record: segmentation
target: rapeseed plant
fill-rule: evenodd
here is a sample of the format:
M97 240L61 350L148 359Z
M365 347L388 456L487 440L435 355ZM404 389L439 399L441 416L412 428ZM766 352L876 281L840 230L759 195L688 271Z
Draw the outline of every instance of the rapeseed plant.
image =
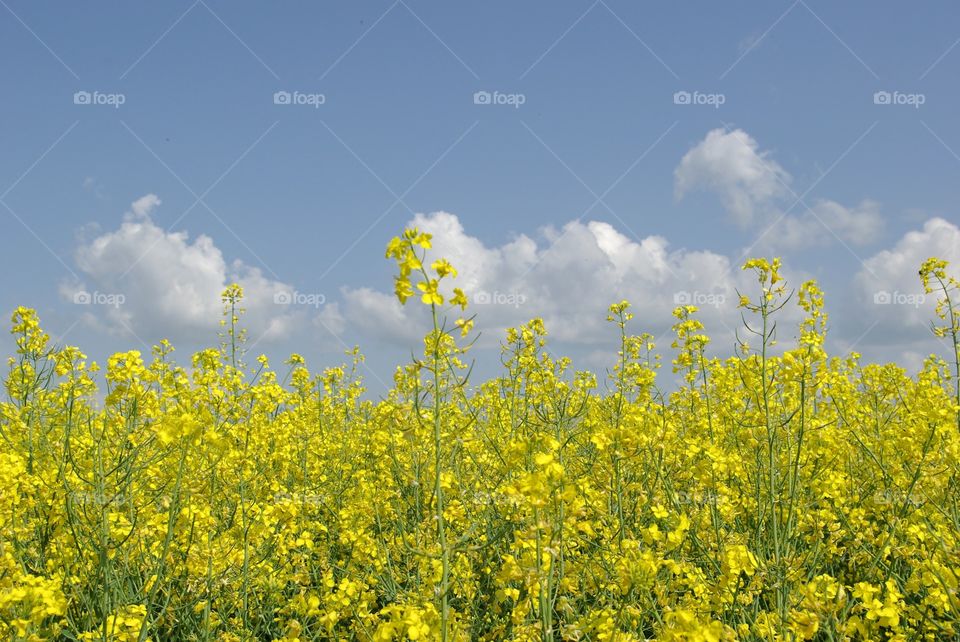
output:
M189 371L177 365L167 341L147 355L132 351L112 355L105 366L103 402L97 402L99 367L75 347L53 345L33 310L18 308L11 319L17 354L10 358L0 419L0 638L6 640L165 641L336 640L945 640L960 637L960 316L956 307L960 285L946 262L931 258L919 270L925 291L938 297L933 333L950 347L951 360L929 357L914 378L895 365L862 364L859 355L831 356L826 351L827 318L823 293L813 281L789 290L776 259L750 259L743 267L757 275L755 290L738 294L744 325L730 358L708 357L709 335L694 305L676 308L671 363L683 386L668 394L656 385L661 355L627 301L612 304L608 318L618 361L606 377L571 370L571 362L549 353L547 328L539 318L507 331L502 344L503 374L483 383L469 380L473 324L455 266L433 254L431 235L408 229L386 246L398 269L394 284L397 300L430 310L422 354L396 369L393 388L377 401L365 398L359 349L348 350L346 363L313 374L298 354L274 372L265 356L247 364L242 288L226 288L220 346L193 354ZM795 331L777 328L785 307L797 304L803 317ZM773 348L784 334L796 336L792 346Z

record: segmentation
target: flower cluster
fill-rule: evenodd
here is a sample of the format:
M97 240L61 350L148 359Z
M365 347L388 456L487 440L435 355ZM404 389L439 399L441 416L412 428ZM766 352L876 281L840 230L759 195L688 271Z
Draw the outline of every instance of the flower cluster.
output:
M502 344L502 374L486 382L469 382L461 334L470 334L472 318L445 319L468 307L453 265L433 253L431 235L408 229L386 248L398 268L394 289L401 304L416 295L432 318L421 356L397 369L394 388L375 401L364 394L359 350L349 350L345 364L312 373L301 355L292 355L278 373L263 356L247 366L241 288L226 289L220 346L195 353L186 368L175 363L171 344L110 356L103 373L76 347L54 346L32 310L18 308L11 319L15 344L0 408L0 639L22 641L311 640L548 640L638 642L642 640L948 640L960 637L960 379L957 283L945 261L930 259L919 272L925 288L940 298L934 331L955 348L951 360L931 356L913 378L897 365L863 364L857 355L828 355L823 292L812 282L801 284L796 299L801 319L792 345L776 346L777 315L792 299L777 260L751 259L744 267L757 273L756 291L740 293L745 333L730 358L716 357L695 305L676 308L671 360L681 386L669 392L657 385L661 356L625 300L610 306L608 319L618 359L605 380L549 352L547 328L539 318L507 331Z

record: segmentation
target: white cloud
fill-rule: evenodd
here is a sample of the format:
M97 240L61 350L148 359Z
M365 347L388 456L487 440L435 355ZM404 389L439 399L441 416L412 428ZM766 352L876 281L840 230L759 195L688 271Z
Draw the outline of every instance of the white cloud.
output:
M135 218L149 218L149 216L162 202L157 195L150 193L138 199L131 204L131 212Z
M541 316L547 325L553 351L574 356L578 365L602 369L613 362L617 330L605 320L609 304L626 298L634 304L633 332L652 332L664 354L670 355L672 311L680 303L697 304L717 354L730 354L734 329L740 325L736 290L752 295L757 287L753 276L728 257L711 251L675 248L662 236L631 238L605 222L575 221L491 245L468 233L457 216L444 212L417 215L408 223L435 235L431 258L447 257L461 272L455 282L472 299L468 313L477 315L477 328L484 333L479 346L493 347L503 339L503 329ZM277 294L290 294L295 289L238 260L229 263L211 238L165 231L151 219L161 200L150 194L134 202L120 226L80 244L75 259L85 283L63 284L62 293L70 301L77 292L123 295L122 305L92 304L72 308L97 327L152 343L166 336L179 345L214 345L221 315L220 292L234 280L245 288L246 323L252 341L291 340L284 346L297 350L307 338L320 351L337 351L356 342L370 352L378 343L401 360L409 350L418 350L429 324L428 309L414 299L401 307L388 285L340 289L340 298L318 307L276 305ZM862 351L870 358L916 364L937 345L928 334L933 298L915 305L874 303L874 295L885 292L894 297L921 295L917 267L930 255L942 256L960 267L960 227L936 217L886 250L874 254L852 280L842 275L828 284L839 289L827 299L837 333L831 338L836 349ZM829 201L817 201L816 211L842 230L860 227L877 207L868 201L848 210ZM781 317L781 340L789 345L799 312L789 304ZM797 287L808 276L788 267L783 270L790 286ZM786 234L803 234L805 227L793 232L791 219L784 228Z
M880 251L864 261L863 266L845 286L847 296L833 306L846 326L845 338L857 337L855 345L839 342L842 350L853 349L866 355L872 361L899 363L911 372L918 370L924 358L931 353L948 354L947 343L935 338L930 330L930 323L934 320L935 294L925 294L918 273L922 262L933 255L950 261L952 274L960 272L960 227L941 218L931 218L920 229L908 232L889 249Z
M214 343L222 309L220 294L229 283L237 281L244 289L245 323L252 341L273 339L284 335L299 323L305 312L275 304L277 293L293 291L289 285L267 278L258 268L249 266L238 260L228 264L210 236L200 235L191 240L186 232L168 232L154 223L150 215L162 203L156 195L148 194L134 202L119 228L81 244L75 254L76 263L88 283L66 283L60 290L70 302L80 293L87 293L91 302L82 308L87 320L105 329L122 334L132 333L146 342L155 342L161 338L206 345Z
M791 249L825 244L837 238L849 243L864 244L873 242L878 238L883 226L878 204L867 200L851 208L831 200L822 199L812 202L808 211L804 203L796 203L798 194L790 186L793 177L772 158L769 151L761 150L756 140L740 128L730 131L716 129L709 132L704 139L684 155L674 173L675 193L678 200L694 190L706 190L716 194L736 224L744 229L755 228L758 236L770 226L774 226L762 238L760 245L780 249Z
M844 241L858 245L863 245L874 242L880 237L883 229L883 222L879 212L879 204L873 201L865 200L850 209L832 200L817 200L812 203L809 211L804 212L802 207L798 207L799 214L783 216L768 234L778 241L769 245L786 249L807 247L815 245L824 245L838 238Z
M955 224L940 218L931 218L920 229L908 232L890 249L881 251L864 261L863 268L856 274L857 303L870 311L870 316L875 316L887 327L896 331L909 333L925 339L929 336L925 333L932 318L936 298L933 294L924 296L918 270L925 259L935 256L950 261L953 273L960 271L960 228Z
M704 139L684 155L674 173L676 197L681 199L686 193L698 189L705 189L715 192L738 224L746 226L754 222L762 212L771 208L774 202L789 193L788 186L791 180L789 173L769 157L770 153L759 149L758 143L743 130L737 129L729 132L722 129L716 129L709 132Z
M730 355L734 329L741 325L735 291L755 295L756 280L729 257L714 252L675 248L660 235L631 239L607 223L572 221L561 227L543 229L533 238L522 234L500 245L488 245L470 234L454 214L441 212L417 215L409 224L434 234L432 257L447 257L461 272L456 282L474 300L467 312L477 315L477 327L485 333L480 345L493 346L503 339L503 328L519 325L534 317L544 318L554 352L574 356L576 365L601 371L613 363L616 330L605 321L608 304L624 299L631 300L635 314L633 332L653 332L666 359L671 353L671 311L684 298L698 305L716 354ZM914 371L928 353L943 347L928 332L934 298L910 304L922 291L917 272L922 261L932 255L944 257L960 269L960 227L937 217L901 239L891 248L872 255L857 274L825 273L826 302L831 318L830 349L841 355L853 350L863 353L867 361L895 361ZM376 338L387 344L416 350L430 323L426 308L413 299L402 307L387 288L344 288L342 305L336 310L342 328L359 332L361 346ZM842 229L857 229L877 207L868 200L849 210L826 200L813 203L817 214ZM792 344L800 314L794 300L780 313L778 334L782 348ZM810 275L788 265L783 270L789 288L797 289ZM894 303L874 303L874 294L888 292ZM792 218L785 227L786 233L811 233L802 225L794 232ZM475 302L481 292L493 303ZM813 219L824 235L832 235Z
M736 288L752 293L756 281L724 256L712 252L672 249L665 238L652 236L637 240L628 238L607 223L571 221L561 228L543 229L540 243L523 234L500 246L491 247L466 232L456 215L444 212L417 215L409 224L435 235L431 257L447 257L461 273L456 282L472 300L468 313L477 314L477 328L485 333L484 345L493 345L502 339L504 328L519 325L534 317L542 317L552 338L567 346L614 348L615 329L605 321L608 305L626 298L632 302L635 312L634 331L660 334L670 330L672 310L682 302L697 304L711 334L728 349L733 336L730 327L738 323ZM350 327L399 345L415 345L430 326L426 308L413 299L401 307L391 292L369 288L344 289L342 314ZM670 338L664 337L660 344L668 345Z

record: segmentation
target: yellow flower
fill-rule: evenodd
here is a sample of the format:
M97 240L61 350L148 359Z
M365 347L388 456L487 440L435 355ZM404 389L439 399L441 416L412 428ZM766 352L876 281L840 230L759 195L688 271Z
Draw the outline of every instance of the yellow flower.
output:
M424 249L431 249L432 245L431 243L432 235L427 233L419 233L412 241L413 244L420 247Z
M554 456L549 453L539 453L534 457L535 463L539 466L546 466L554 461Z
M411 272L420 270L422 266L420 259L411 251L407 253L403 259L399 264L402 276L408 276Z
M453 305L461 306L461 309L466 309L468 302L467 298L463 291L459 288L453 288L454 295L449 302Z
M457 276L457 270L445 259L438 259L432 263L431 267L441 279L448 275L455 277Z
M421 298L423 303L427 305L442 305L444 300L442 296L438 291L439 282L435 279L431 279L431 280L417 284L417 288L423 293Z
M401 258L405 251L405 245L404 240L398 237L395 237L388 242L385 254L385 258Z
M409 280L401 277L395 277L395 293L401 304L404 304L409 297L413 295L413 289Z
M472 329L475 322L471 319L468 320L461 318L456 320L455 325L460 328L461 332L461 336L466 337Z
M674 309L673 364L683 377L662 392L653 336L628 332L631 309L623 300L610 307L610 343L595 350L611 365L607 384L554 353L541 318L504 333L496 376L481 382L464 358L474 320L430 310L423 351L395 367L392 388L368 393L361 377L365 360L358 348L347 349L345 362L312 374L298 352L277 373L265 357L246 364L239 287L225 290L223 343L178 364L164 341L148 353L121 351L108 357L102 395L92 365L77 347L53 345L33 310L16 308L0 420L0 641L287 640L538 640L544 637L612 642L770 640L955 640L960 586L957 575L956 472L960 456L960 402L953 351L957 338L959 286L944 260L927 261L920 277L937 295L935 332L947 341L948 358L934 354L910 374L897 364L862 364L858 354L827 355L825 295L813 281L799 287L796 310L780 312L788 302L778 259L751 259L761 286L740 304L764 318L733 334L737 343L714 355L694 305ZM387 244L386 255L398 264L393 287L401 303L418 294L430 306L443 305L438 283L456 273L447 261L430 256L430 237L410 228ZM451 287L450 306L467 306L464 291ZM789 346L774 350L774 326Z

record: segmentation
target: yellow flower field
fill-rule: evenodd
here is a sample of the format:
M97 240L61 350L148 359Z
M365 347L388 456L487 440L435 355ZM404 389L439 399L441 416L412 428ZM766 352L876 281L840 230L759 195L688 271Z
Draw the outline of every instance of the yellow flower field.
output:
M473 321L454 266L432 252L430 235L410 229L389 243L387 257L397 262L396 297L433 312L420 359L397 368L393 388L380 401L367 398L358 374L359 350L343 366L312 374L297 354L276 371L262 358L245 363L241 290L225 290L222 345L193 355L189 368L176 365L167 342L146 356L134 351L112 355L103 373L75 347L53 346L32 309L19 308L11 319L18 353L10 359L0 422L0 639L109 641L374 640L948 640L960 637L960 307L960 285L945 262L931 259L919 268L923 286L940 301L933 329L954 356L946 361L931 356L914 378L896 365L863 365L856 354L834 358L824 352L827 314L816 283L786 284L778 260L752 259L743 267L756 275L755 290L740 295L744 324L731 357L721 360L706 356L707 336L693 305L677 308L673 346L655 346L626 301L609 307L610 339L620 353L613 373L576 372L546 351L547 329L539 319L508 331L502 342L502 376L482 383L468 378ZM655 382L662 353L686 384L674 393L663 393ZM784 306L801 306L800 327L775 327Z

